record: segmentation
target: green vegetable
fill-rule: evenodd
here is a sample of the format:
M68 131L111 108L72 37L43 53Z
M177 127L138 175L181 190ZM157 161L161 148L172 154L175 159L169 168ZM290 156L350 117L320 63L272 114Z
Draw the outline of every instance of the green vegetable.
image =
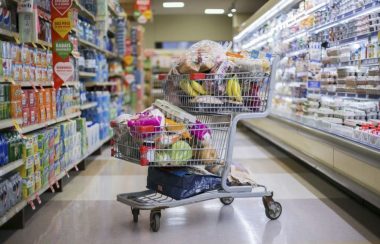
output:
M181 163L181 162L190 160L192 157L192 149L191 147L187 142L183 141L178 141L171 146L170 157L174 162L172 163Z
M171 163L171 159L168 153L164 152L156 152L155 157L155 161L162 166L169 165Z

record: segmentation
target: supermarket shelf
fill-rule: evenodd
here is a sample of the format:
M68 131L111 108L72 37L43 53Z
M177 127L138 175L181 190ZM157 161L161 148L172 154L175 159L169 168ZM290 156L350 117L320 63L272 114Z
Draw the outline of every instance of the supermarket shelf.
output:
M119 13L117 12L114 6L111 6L113 5L109 2L107 3L108 7L108 8L111 14L117 17L119 17Z
M24 127L21 128L21 133L24 134L37 130L43 128L47 127L66 120L72 119L81 115L80 111L76 113L71 113L73 114L69 115L59 118L42 123L28 126Z
M96 73L86 72L81 71L80 73L79 71L79 76L82 78L91 78L96 77Z
M301 21L308 17L311 13L313 13L318 10L326 6L327 4L327 2L324 2L309 9L305 11L304 11L296 16L294 16L292 20L291 20L287 23L287 27L291 26L296 23Z
M50 185L45 185L47 186L42 187L38 192L31 197L26 200L23 200L17 204L5 213L5 215L0 217L0 226L1 226L11 219L11 218L24 209L29 201L33 201L37 198L35 197L41 195L50 188ZM96 151L109 141L112 137L113 136L110 136L105 139L101 141L100 141L99 145L90 149L89 150L86 154L74 163L68 167L67 167L66 171L70 170L87 158ZM57 181L61 179L66 175L65 171L62 171L56 178Z
M113 86L118 84L118 82L84 82L84 85L87 87L104 86Z
M306 124L272 113L269 116L270 119L276 120L296 128L301 129L309 134L311 134L323 139L330 141L335 145L340 146L346 150L352 150L359 153L365 161L374 166L380 167L380 161L373 161L373 158L380 158L380 151L379 149L353 140L345 137L338 134L334 134L320 129L314 128Z
M51 87L53 86L53 82L36 83L32 82L27 82L23 81L25 82L16 82L16 84L18 84L22 87L34 87L32 86L39 87ZM70 82L66 82L61 86L78 86L80 83L77 81L74 81Z
M79 11L79 15L83 15L88 18L93 22L97 21L96 20L95 16L82 5L81 4L79 1L80 0L75 0L74 4L78 7Z
M97 106L97 102L89 102L80 106L80 110L84 110L95 107Z
M0 168L0 177L14 170L15 169L19 168L23 163L23 160L21 159L13 162L11 162L1 167Z
M14 127L13 119L7 119L3 120L0 120L0 129L4 129ZM16 119L16 121L18 124L22 123L22 119Z
M88 41L81 38L78 38L78 40L79 44L90 48L96 49L98 51L104 53L107 58L112 59L117 59L121 61L123 61L123 57L105 49L101 48L94 44Z
M4 216L0 217L0 226L2 226L4 224L9 220L23 209L26 207L27 203L25 200L23 200L14 206L9 210L6 212Z
M80 84L80 82L78 81L73 81L69 82L65 82L63 85L63 86L67 85L68 86L79 86Z
M110 73L108 77L111 78L115 77L124 78L124 75L121 73Z
M0 36L2 36L10 38L15 38L19 39L19 34L20 33L11 31L4 29L0 28Z
M111 96L117 97L121 96L125 94L125 92L114 92L110 94L112 95Z
M337 17L337 20L334 20L327 23L316 26L313 27L305 30L300 31L291 35L283 39L284 42L288 42L293 40L306 34L307 33L317 33L322 31L349 21L354 19L359 15L363 15L370 12L378 10L380 10L380 4L371 3L365 6L341 15ZM339 43L341 42L340 40Z
M319 161L319 160L314 157L307 155L303 152L296 148L290 145L286 142L268 133L261 128L257 127L248 120L242 122L245 126L264 138L268 140L282 149L298 158L305 163L311 167L325 175L346 189L370 203L376 207L380 209L380 197L376 194L369 190L365 187L351 179L347 175L343 175L336 170ZM303 135L315 140L322 142L328 142L324 138L320 138L319 135L310 135L306 132L302 132ZM289 129L292 133L296 133L297 129L292 131L293 126L299 127L293 123L289 124L285 121L285 125L290 125ZM359 156L356 152L357 152L358 148L354 146L353 152L355 156ZM347 148L342 151L349 153L350 148ZM304 126L298 128L302 131L303 127ZM273 119L270 115L268 119ZM281 129L289 128L285 126ZM307 130L310 128L306 128Z
M353 66L379 66L380 64L380 58L368 58L370 59L355 60L343 62L341 62L337 64L328 64L324 65L324 68L337 68Z
M38 40L37 43L38 44L45 47L52 48L52 43L41 40Z
M302 54L307 54L309 51L309 49L300 49L302 50L292 51L286 54L288 57L301 55Z

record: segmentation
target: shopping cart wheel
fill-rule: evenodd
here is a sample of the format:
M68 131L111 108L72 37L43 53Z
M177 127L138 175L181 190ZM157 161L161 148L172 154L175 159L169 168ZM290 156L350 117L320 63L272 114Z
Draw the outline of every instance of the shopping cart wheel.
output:
M153 232L157 232L160 228L160 222L161 212L159 211L151 211L150 218L150 227Z
M266 196L262 198L265 209L265 213L268 218L272 220L278 219L280 216L282 212L282 207L280 203L273 200L272 196Z
M131 208L132 213L133 217L133 222L136 223L138 222L138 217L140 213L140 209L136 208Z
M220 198L220 201L225 205L230 205L234 200L234 198L232 197L224 197Z

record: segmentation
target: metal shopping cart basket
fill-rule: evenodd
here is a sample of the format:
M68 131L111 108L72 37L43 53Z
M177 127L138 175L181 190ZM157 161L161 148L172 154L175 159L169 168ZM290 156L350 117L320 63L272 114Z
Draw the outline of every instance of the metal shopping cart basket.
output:
M218 165L222 165L223 169L220 189L209 191L184 199L176 200L152 190L130 193L118 194L117 200L131 207L134 222L138 221L139 210L151 210L150 217L150 226L152 231L158 231L160 226L161 209L180 206L217 198L225 205L231 204L235 198L261 197L265 208L265 213L268 218L273 220L278 218L282 212L281 204L273 200L273 191L268 191L265 186L257 184L245 185L230 185L228 179L232 162L233 146L235 138L237 123L243 119L249 119L262 118L267 116L271 100L271 77L269 73L257 72L247 72L243 73L231 73L222 75L206 74L176 75L161 75L164 86L165 100L190 113L193 117L181 119L188 122L183 124L184 130L196 134L198 129L193 127L195 121L199 121L209 128L211 136L206 147L200 145L199 141L192 139L193 154L191 158L177 157L179 155L187 153L185 149L168 149L156 140L154 149L155 153L177 154L174 161L165 157L151 159L149 138L162 141L163 131L170 132L178 131L179 128L146 127L130 128L126 125L115 121L111 124L115 132L112 151L113 156L130 162L151 167ZM166 102L160 101L157 106L165 110ZM200 156L206 151L214 156L205 157ZM170 109L167 109L170 115L177 114Z

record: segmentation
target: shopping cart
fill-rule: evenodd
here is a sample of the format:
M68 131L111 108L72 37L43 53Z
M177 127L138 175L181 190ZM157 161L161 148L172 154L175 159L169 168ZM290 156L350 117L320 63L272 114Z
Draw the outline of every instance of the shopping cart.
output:
M152 190L130 193L118 194L117 200L131 207L134 222L138 221L140 210L150 210L150 229L155 232L159 230L160 226L161 210L172 207L180 206L217 198L225 205L231 204L237 198L262 197L266 216L272 220L279 218L282 212L281 204L273 200L273 191L268 191L265 186L254 183L247 185L231 185L228 180L231 168L235 136L238 122L243 119L249 119L262 118L267 116L271 101L271 90L272 85L270 73L260 72L247 72L243 73L231 73L222 75L206 74L174 75L161 75L164 86L165 100L194 115L194 117L180 119L186 122L182 131L189 131L193 130L194 121L200 121L209 128L211 136L206 147L200 145L199 141L192 141L193 155L190 159L177 156L189 152L180 148L175 151L165 148L165 143L155 141L154 153L177 154L174 161L165 157L153 158L149 152L151 148L146 138L161 138L164 130L171 132L171 128L156 127L152 128L130 128L124 123L113 122L114 136L112 152L113 156L130 162L151 167L218 165L222 165L221 188L180 200L176 200ZM166 116L175 116L180 113L173 112L165 102L159 101L157 106L167 112ZM205 157L201 155L205 152L214 155ZM197 85L201 85L206 93L201 95L202 91ZM193 86L197 93L190 90L189 86ZM198 82L192 85L191 82ZM192 133L197 133L196 129ZM178 128L174 128L178 132Z

